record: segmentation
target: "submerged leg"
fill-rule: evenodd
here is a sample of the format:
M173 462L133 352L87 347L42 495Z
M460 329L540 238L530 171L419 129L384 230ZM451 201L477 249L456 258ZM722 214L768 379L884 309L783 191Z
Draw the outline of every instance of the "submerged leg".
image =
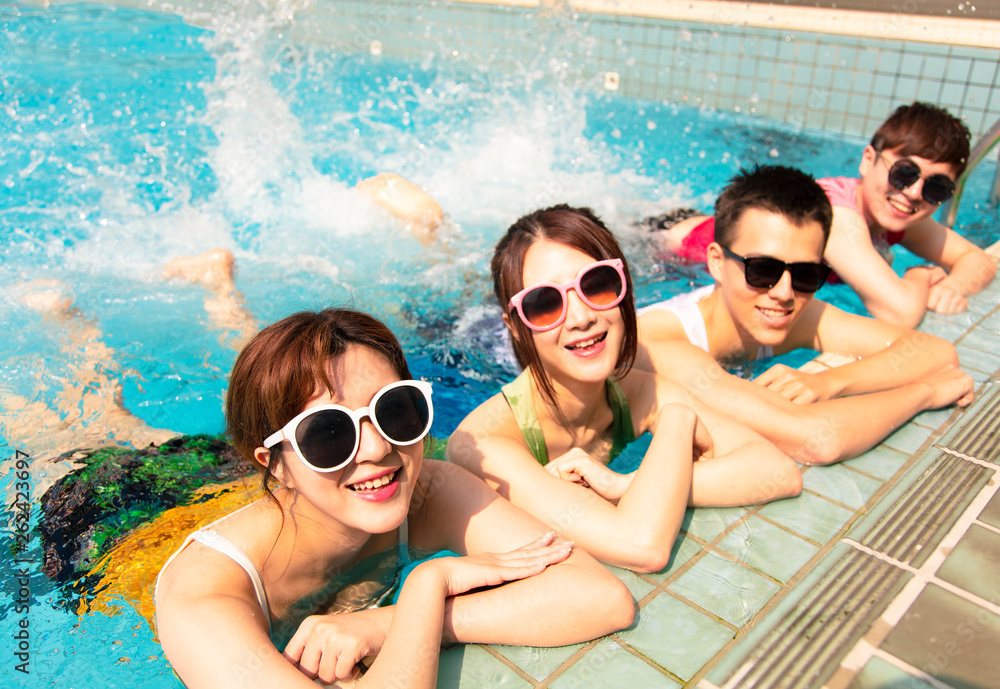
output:
M226 345L238 350L259 330L257 322L246 306L242 296L235 286L234 278L235 260L228 250L219 248L195 256L174 258L166 266L162 274L163 279L182 278L192 283L202 285L208 292L204 299L204 307L213 328L222 332L221 341Z
M53 279L29 282L20 302L41 315L43 322L51 322L57 327L63 342L63 351L69 355L62 387L56 395L54 410L42 402L29 400L9 391L0 390L0 424L8 438L24 446L33 457L52 458L79 448L107 444L124 444L140 447L161 443L178 434L166 429L153 428L124 408L119 378L112 373L117 370L114 352L101 341L102 332L75 307L72 295L64 285Z
M434 242L443 219L443 212L441 206L434 199L412 182L392 173L381 173L357 183L356 188L375 202L406 223L406 229L418 239L423 245L428 246Z

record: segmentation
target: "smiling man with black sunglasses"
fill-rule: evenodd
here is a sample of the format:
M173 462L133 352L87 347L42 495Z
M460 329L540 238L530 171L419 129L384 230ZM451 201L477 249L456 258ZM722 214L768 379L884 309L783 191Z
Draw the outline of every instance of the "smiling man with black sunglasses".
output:
M707 247L707 266L715 284L639 310L640 353L637 367L658 371L664 343L686 339L722 362L761 359L802 348L839 353L856 359L853 363L812 374L777 364L756 378L756 382L800 403L890 389L924 379L937 370L958 367L955 347L943 339L843 311L813 296L832 272L823 257L834 214L824 189L806 173L789 167L767 166L741 171L722 192L715 206L715 240Z
M969 155L969 131L963 123L942 108L919 102L899 107L879 128L863 153L859 169L861 177L833 177L817 179L833 205L833 225L823 259L836 271L834 278L854 288L872 317L891 323L914 328L927 310L945 314L961 312L967 307L967 296L978 292L988 285L996 273L996 261L974 244L931 217L953 194L956 181L965 169ZM642 224L654 231L659 251L691 263L706 261L706 248L714 237L714 219L688 208L644 220ZM896 274L891 265L896 243L929 263Z

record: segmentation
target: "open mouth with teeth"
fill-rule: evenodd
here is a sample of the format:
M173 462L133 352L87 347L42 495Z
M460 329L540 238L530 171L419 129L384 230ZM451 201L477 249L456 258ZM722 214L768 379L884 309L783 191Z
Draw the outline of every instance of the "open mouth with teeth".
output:
M599 344L605 340L607 336L606 332L589 339L580 341L570 345L565 348L574 351L585 351Z
M911 215L916 213L918 209L907 204L902 203L898 198L890 196L887 200L891 207L900 212Z
M351 490L357 492L370 492L375 491L395 481L398 471L393 472L373 480L366 481L350 484L347 487Z
M782 321L791 315L792 311L791 309L757 307L758 312L767 320L774 321Z

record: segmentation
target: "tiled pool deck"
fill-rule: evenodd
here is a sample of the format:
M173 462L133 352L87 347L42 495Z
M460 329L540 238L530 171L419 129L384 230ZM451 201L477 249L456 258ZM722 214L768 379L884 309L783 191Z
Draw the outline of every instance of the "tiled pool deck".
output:
M635 625L624 631L584 644L556 649L466 645L443 652L438 687L554 687L697 687L701 689L757 687L904 688L1000 688L1000 504L996 472L1000 457L1000 287L999 279L971 300L968 313L949 317L927 315L920 329L955 341L962 366L977 382L977 399L969 408L924 412L863 456L828 467L804 467L802 496L758 507L689 510L668 568L648 576L612 568L631 590L640 608ZM1000 243L990 251L1000 257Z

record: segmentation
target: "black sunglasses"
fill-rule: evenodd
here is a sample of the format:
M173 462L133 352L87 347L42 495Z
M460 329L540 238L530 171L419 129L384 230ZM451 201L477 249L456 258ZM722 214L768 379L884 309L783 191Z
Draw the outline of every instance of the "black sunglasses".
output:
M744 264L745 277L747 284L753 287L769 289L775 286L781 279L785 271L790 272L792 288L799 292L814 293L823 285L831 272L831 267L823 263L805 262L787 263L775 258L766 256L756 257L746 257L738 255L726 247L720 245L725 255L730 258L740 261Z
M955 182L944 174L935 174L923 179L922 196L929 204L938 205L950 199L955 190ZM903 158L893 162L888 171L888 181L893 188L901 191L915 184L921 177L921 171L918 165L909 159ZM882 153L878 152L878 157L883 158Z

